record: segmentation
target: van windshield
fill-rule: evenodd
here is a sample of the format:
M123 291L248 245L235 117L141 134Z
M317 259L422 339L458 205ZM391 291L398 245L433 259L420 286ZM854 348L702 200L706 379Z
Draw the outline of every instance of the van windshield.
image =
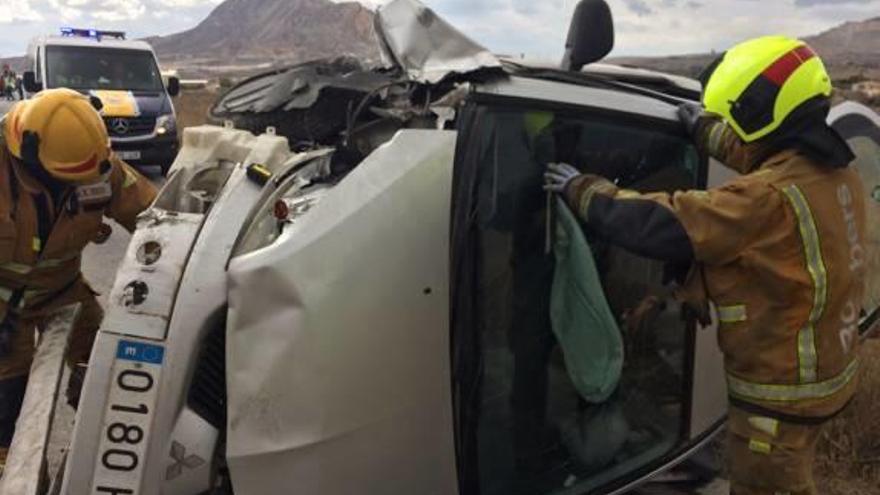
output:
M47 87L51 88L64 87L81 90L116 90L162 92L163 88L159 70L151 52L142 50L100 48L96 47L51 46L46 48Z

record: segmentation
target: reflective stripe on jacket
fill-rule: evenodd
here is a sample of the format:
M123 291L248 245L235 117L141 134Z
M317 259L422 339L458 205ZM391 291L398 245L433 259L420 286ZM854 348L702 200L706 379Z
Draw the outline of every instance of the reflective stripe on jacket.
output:
M737 400L786 415L822 417L837 413L852 397L857 381L858 322L860 317L866 261L863 185L853 168L835 169L820 166L794 151L784 151L755 164L750 162L760 151L738 143L721 124L702 125L699 144L706 151L739 171L757 170L711 190L643 194L619 189L608 181L587 175L575 179L566 190L567 199L591 228L608 239L644 256L682 263L692 256L703 268L706 295L717 305L719 317L719 343L724 353L730 395Z

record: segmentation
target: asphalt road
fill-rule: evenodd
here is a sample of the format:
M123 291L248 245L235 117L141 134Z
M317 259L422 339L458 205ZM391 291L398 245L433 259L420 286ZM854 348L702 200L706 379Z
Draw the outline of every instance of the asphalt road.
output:
M2 99L1 101L0 99L0 116L2 116L6 114L11 106L15 103L14 102L10 102L5 100L6 99Z

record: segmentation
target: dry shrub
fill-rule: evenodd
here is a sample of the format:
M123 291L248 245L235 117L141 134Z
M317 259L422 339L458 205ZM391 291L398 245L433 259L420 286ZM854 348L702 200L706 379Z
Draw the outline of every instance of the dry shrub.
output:
M207 89L189 90L182 90L179 96L175 98L174 102L177 113L179 129L205 124L207 119L209 109L216 100L219 95L215 89Z
M874 495L880 493L880 340L871 340L864 345L861 351L862 372L860 389L850 406L826 427L819 444L816 466L816 475L820 493L824 495Z

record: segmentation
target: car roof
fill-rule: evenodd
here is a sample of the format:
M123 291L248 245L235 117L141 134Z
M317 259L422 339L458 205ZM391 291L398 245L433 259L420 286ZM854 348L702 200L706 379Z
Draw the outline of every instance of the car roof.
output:
M676 106L649 96L624 91L617 89L588 86L537 78L514 76L502 79L495 79L474 85L474 92L478 95L502 97L553 104L571 105L578 107L591 108L600 111L617 114L624 113L636 117L673 122L677 122Z
M39 39L38 44L42 44L48 46L65 46L122 49L153 52L151 45L143 41L137 40L120 40L107 38L99 41L95 39L86 37L64 36L52 35L54 36L45 36Z
M584 67L581 72L588 75L608 78L620 82L629 83L650 88L664 86L676 93L697 98L703 88L699 81L686 77L647 69L604 63L592 63ZM518 66L536 70L561 71L560 65L551 62L540 60L499 57L503 61Z

